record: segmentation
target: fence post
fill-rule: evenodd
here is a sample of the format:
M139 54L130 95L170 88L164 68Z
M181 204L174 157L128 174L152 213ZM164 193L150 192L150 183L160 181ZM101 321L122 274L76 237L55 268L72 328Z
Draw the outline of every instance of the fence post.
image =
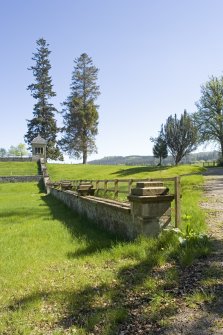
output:
M132 186L133 181L131 178L128 183L128 192L130 195Z
M99 185L99 181L97 179L96 181L96 192L98 192Z
M176 177L175 178L175 228L178 228L180 224L181 220L181 210L180 193L181 193L180 186L180 177L178 176Z
M114 194L114 198L117 199L118 197L119 190L118 189L118 180L115 180L114 185L115 190Z
M106 179L104 182L104 197L106 195L107 191L107 185L108 181Z

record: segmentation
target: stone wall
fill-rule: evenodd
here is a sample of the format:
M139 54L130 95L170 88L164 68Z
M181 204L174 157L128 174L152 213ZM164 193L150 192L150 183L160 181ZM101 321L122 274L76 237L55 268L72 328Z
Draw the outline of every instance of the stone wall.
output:
M42 176L0 176L0 183L9 183L26 182L39 182L42 178Z
M50 193L55 197L65 203L65 204L76 212L94 221L98 225L106 230L111 232L117 235L128 239L132 239L136 237L139 233L134 225L133 220L131 213L130 204L123 204L115 201L98 198L89 196L85 197L79 196L76 192L70 191L63 191L52 188L50 188Z
M162 183L155 182L137 183L136 188L132 190L131 194L129 197L129 202L125 203L101 198L89 195L84 196L80 193L68 190L58 189L50 180L44 160L40 158L39 163L43 178L43 182L45 186L46 192L60 200L77 213L93 221L98 225L118 236L124 237L126 239L131 240L141 234L149 236L157 236L160 232L171 220L171 202L174 198L174 196L165 194L169 190L162 186Z
M32 157L0 157L0 162L30 162L32 161Z

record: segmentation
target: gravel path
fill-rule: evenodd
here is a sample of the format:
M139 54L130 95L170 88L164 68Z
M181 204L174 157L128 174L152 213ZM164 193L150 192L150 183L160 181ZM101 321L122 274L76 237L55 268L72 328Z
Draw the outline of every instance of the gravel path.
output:
M191 303L187 303L183 297L180 300L180 306L177 314L171 319L171 327L162 334L169 335L176 335L180 334L187 335L223 335L223 169L209 169L205 175L205 191L203 201L200 206L207 211L207 218L208 228L213 244L213 249L208 258L200 261L190 268L190 272L187 276L193 278L193 283L192 292L188 293L200 292L207 297L206 301L197 302L191 307Z

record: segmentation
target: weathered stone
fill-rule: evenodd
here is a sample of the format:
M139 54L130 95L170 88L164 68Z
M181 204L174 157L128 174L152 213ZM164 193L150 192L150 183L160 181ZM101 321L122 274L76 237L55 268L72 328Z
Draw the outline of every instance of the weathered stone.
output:
M163 186L163 182L157 181L150 181L146 182L137 182L136 184L136 188L141 188L156 187L161 187Z
M42 176L0 176L0 183L9 183L26 182L39 182L42 178Z
M128 198L131 204L131 210L134 224L138 227L142 234L148 235L157 236L163 227L164 227L170 222L171 218L171 202L175 197L172 195L168 195L169 189L163 186L163 184L158 182L154 183L148 182L137 183L136 188L131 189L131 194Z
M155 187L147 187L141 188L139 187L133 188L131 194L134 195L150 196L157 195L164 195L168 193L169 189L165 187L162 187L159 186Z

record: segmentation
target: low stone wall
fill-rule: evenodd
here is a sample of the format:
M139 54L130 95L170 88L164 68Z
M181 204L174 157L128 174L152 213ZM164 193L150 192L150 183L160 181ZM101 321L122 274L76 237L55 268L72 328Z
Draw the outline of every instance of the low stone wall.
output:
M42 176L0 176L0 183L10 183L27 182L39 182L42 178Z
M136 237L139 233L139 232L133 222L133 218L131 214L130 204L124 204L117 202L113 201L90 196L83 197L72 191L63 191L52 188L50 188L50 193L55 197L60 200L76 212L94 221L98 225L106 230L111 232L117 235L128 239L132 239Z
M79 192L55 188L53 183L51 183L44 160L40 158L39 163L43 178L43 182L45 186L46 192L60 200L77 213L90 219L100 226L118 236L122 236L126 239L131 240L141 234L149 236L157 236L160 232L171 220L171 202L175 197L171 195L165 195L168 189L162 187L162 183L156 182L145 182L137 183L137 187L131 191L131 195L128 197L130 202L124 203L88 195L84 196Z
M0 157L0 162L30 162L32 161L32 157Z

